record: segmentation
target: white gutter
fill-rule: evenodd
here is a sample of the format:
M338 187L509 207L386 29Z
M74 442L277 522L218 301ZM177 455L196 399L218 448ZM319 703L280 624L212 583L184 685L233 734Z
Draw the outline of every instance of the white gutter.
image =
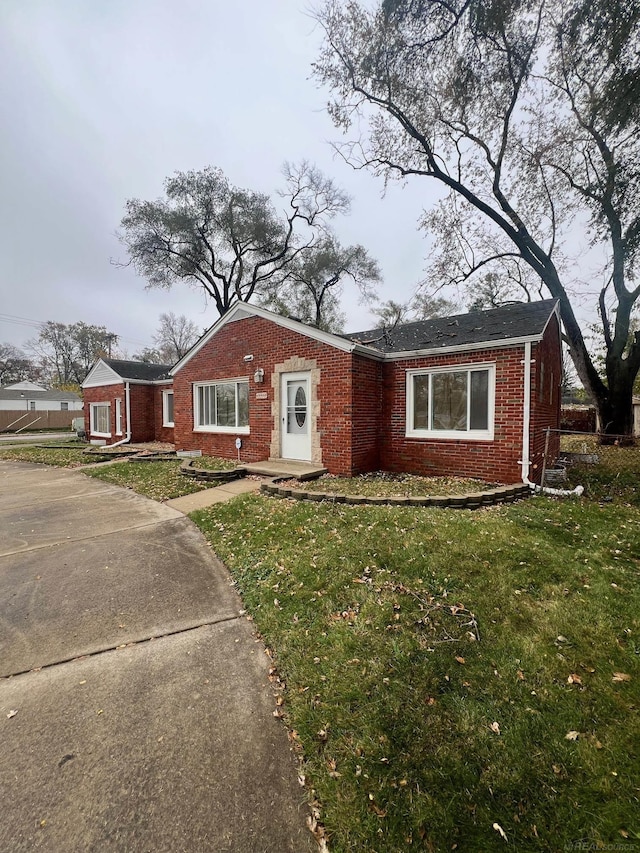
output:
M123 439L108 446L110 448L116 447L131 442L130 409L130 385L129 380L125 380L125 405L126 427L126 434Z
M583 494L585 488L579 484L574 490L564 490L545 487L529 481L530 459L529 451L530 445L531 386L531 340L524 343L524 375L523 408L523 436L522 459L518 461L522 468L522 482L530 487L532 491L562 497L574 495L579 496Z

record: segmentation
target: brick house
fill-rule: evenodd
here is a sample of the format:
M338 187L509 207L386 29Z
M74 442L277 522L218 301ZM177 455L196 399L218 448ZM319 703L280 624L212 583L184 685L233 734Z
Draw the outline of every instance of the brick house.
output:
M93 366L82 384L85 404L85 430L92 441L111 445L128 441L143 442L156 441L173 442L173 402L172 379L169 374L170 366L115 359L99 358Z
M559 428L561 372L560 322L557 302L549 300L411 323L390 330L378 329L343 336L330 334L250 304L238 303L214 325L168 373L173 380L175 448L236 459L236 439L241 441L240 458L247 463L280 458L306 460L325 466L330 473L348 476L377 469L433 475L461 475L508 483L539 479L546 427ZM155 409L146 419L158 426L161 397L151 395ZM557 450L557 433L552 438L551 453ZM91 401L100 390L93 385ZM134 424L133 440L139 440Z

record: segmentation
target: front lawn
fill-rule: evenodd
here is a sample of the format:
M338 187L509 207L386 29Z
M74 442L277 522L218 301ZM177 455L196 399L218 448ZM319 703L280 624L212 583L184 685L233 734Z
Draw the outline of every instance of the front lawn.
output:
M489 851L494 850L639 849L640 843L640 517L636 509L573 499L562 502L540 496L517 504L475 512L308 503L248 496L191 515L231 571L248 609L272 654L283 685L280 712L302 757L307 786L320 805L331 851Z
M139 494L158 501L162 501L201 491L211 487L211 483L201 482L180 473L181 459L167 459L159 461L141 461L129 460L94 469L88 469L84 472L89 476L117 485L131 489Z
M97 462L103 461L109 457L93 452L89 454L85 452L87 445L83 444L74 446L72 442L69 442L69 447L54 447L25 445L20 447L6 448L0 448L0 459L46 464L58 467L72 468Z

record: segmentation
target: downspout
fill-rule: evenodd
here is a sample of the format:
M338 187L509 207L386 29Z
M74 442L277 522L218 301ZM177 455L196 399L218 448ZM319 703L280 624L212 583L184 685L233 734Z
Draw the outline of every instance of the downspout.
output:
M107 446L111 448L122 445L131 441L130 411L130 384L127 379L125 382L125 406L126 428L126 433L124 439Z
M579 485L573 490L554 489L533 483L529 480L530 460L530 426L531 404L531 341L526 341L524 347L524 370L523 413L523 437L522 458L519 463L522 467L522 482L530 487L532 491L561 497L583 495L584 487Z

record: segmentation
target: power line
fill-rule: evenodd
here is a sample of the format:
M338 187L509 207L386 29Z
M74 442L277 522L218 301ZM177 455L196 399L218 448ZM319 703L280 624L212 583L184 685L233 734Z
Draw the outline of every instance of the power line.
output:
M32 328L40 329L47 325L47 322L28 318L21 317L17 315L13 315L0 313L0 322L15 325L20 325ZM125 338L119 335L116 335L119 342L141 346L148 346L148 342L144 342Z

